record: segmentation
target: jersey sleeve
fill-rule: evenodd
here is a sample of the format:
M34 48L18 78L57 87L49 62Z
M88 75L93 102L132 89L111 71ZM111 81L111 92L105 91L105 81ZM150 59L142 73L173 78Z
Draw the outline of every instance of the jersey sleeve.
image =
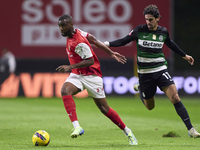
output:
M167 32L166 35L167 33L167 38L165 39L165 43L170 49L178 54L183 57L187 54L182 50L180 48L174 41L172 41L169 35L168 31L165 32Z
M82 59L86 59L92 57L93 57L93 55L89 46L85 43L80 43L76 46L75 51Z
M87 38L89 34L88 32L83 31L79 29L78 29L81 33L81 35Z
M123 38L113 41L109 42L110 47L116 47L123 46L131 42L132 41L136 40L137 38L138 28L137 27L131 31L128 35Z

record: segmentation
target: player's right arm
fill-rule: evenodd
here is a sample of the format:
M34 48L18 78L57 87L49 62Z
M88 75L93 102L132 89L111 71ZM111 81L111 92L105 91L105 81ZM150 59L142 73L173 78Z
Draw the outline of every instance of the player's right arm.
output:
M115 40L110 42L106 41L104 43L106 46L111 47L118 47L123 46L131 42L132 41L136 40L137 38L138 28L136 27L135 29L131 31L128 35L120 39Z
M112 42L105 41L104 44L109 47L118 47L123 46L131 42L132 41L132 37L129 35L126 36L126 37L119 39L118 39L114 41L110 41Z
M125 56L122 55L117 52L115 52L113 51L102 42L93 36L94 35L88 34L87 38L91 45L92 44L96 46L96 47L104 51L108 54L113 58L117 60L119 62L123 64L126 63L126 59Z

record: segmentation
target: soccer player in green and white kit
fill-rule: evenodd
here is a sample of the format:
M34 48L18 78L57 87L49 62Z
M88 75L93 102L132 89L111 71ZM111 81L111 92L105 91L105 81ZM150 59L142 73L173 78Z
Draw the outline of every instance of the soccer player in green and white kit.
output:
M150 5L145 8L143 13L145 17L146 24L142 25L139 25L134 29L125 37L111 42L106 41L104 44L111 47L117 47L126 45L132 41L136 41L137 45L137 61L139 81L134 89L139 89L140 97L147 109L151 110L155 107L155 103L154 96L156 92L157 86L166 94L174 106L178 115L179 115L187 128L189 136L195 138L200 137L200 133L197 132L193 127L186 109L182 103L176 89L174 82L168 72L167 67L167 62L165 59L162 49L163 45L165 44L173 51L180 55L184 59L188 61L192 66L194 62L193 57L189 56L183 51L170 39L169 34L166 28L158 25L158 23L161 17L157 5Z

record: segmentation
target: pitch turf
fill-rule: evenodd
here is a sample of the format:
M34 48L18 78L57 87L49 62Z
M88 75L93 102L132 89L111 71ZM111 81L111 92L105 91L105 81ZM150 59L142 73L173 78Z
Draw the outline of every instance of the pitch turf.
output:
M189 138L186 128L177 114L173 106L168 99L161 97L156 97L156 106L154 110L150 111L146 109L138 97L107 97L108 103L112 108L116 110L128 127L131 128L139 143L137 146L130 146L125 136L119 128L115 125L98 110L91 98L81 99L75 99L76 103L79 122L86 132L81 136L76 139L71 139L70 135L72 127L71 123L65 110L61 98L0 98L0 150L64 150L68 149L73 150L125 150L133 149L138 150L194 150L200 149L200 139ZM199 114L200 102L199 98L193 98L181 98L188 111L194 127L200 131L200 116ZM32 144L32 136L34 132L41 129L46 130L50 135L51 139L50 144L46 147L37 147ZM163 134L173 131L181 137L162 137Z

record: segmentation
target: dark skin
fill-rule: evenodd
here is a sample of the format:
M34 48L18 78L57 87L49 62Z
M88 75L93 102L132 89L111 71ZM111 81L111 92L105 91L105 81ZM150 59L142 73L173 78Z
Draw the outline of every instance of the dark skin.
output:
M87 39L90 43L91 44L95 45L97 48L101 49L107 53L113 58L117 60L119 62L123 64L126 63L126 58L122 55L116 52L114 52L100 41L93 36L94 35L89 34L87 38ZM62 36L70 38L72 38L76 31L74 29L73 25L73 21L70 19L66 19L62 20L59 20L58 23L59 28ZM62 65L55 69L58 71L61 72L68 72L75 68L81 68L90 66L94 64L94 59L92 58L88 59L86 59L76 64L70 65ZM62 87L61 92L62 96L67 95L74 95L81 91L80 89L75 86L71 83L67 82L65 82ZM93 97L94 102L103 114L107 114L110 108L108 104L107 103L106 98L95 98Z

